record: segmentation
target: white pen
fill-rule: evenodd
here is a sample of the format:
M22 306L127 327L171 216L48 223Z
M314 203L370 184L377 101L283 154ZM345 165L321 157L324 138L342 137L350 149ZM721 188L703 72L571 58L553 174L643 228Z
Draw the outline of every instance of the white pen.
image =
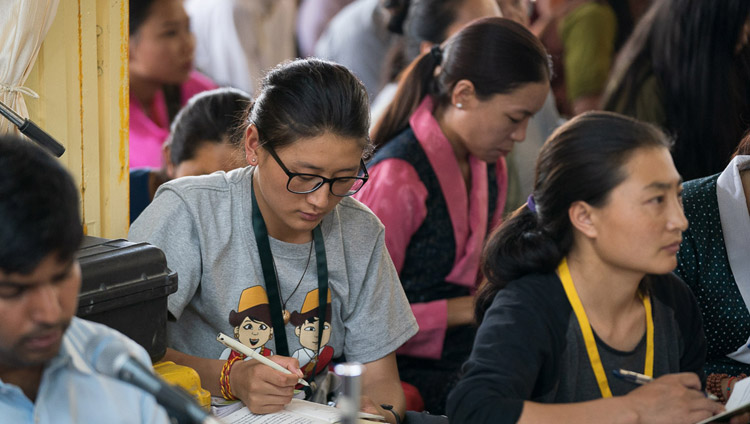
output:
M612 371L615 376L624 380L640 385L646 384L652 382L653 378L646 375L635 372L622 369L614 369ZM717 401L720 399L713 394L704 392L704 395L708 398L713 401Z
M220 332L217 336L217 340L226 346L236 351L254 359L267 366L287 374L292 374L292 372L280 365L270 360L266 357L258 353L257 352L225 334ZM310 384L300 377L298 383L308 387Z
M646 375L635 372L622 369L613 369L612 372L615 376L625 381L631 382L640 385L646 384L652 381L654 379Z

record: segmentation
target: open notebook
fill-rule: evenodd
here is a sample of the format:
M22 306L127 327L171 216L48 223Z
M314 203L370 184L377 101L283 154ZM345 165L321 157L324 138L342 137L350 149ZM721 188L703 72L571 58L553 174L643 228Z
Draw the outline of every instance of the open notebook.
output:
M222 414L221 421L226 424L332 424L341 422L341 410L336 408L299 399L292 399L291 403L287 405L282 411L276 413L264 415L257 415L250 412L248 408L243 406L228 414ZM366 417L370 419L382 420L382 416L360 413L361 418L358 423L365 424L373 424L373 421L362 419L362 417Z
M696 424L721 423L728 423L731 418L735 416L746 412L750 412L750 378L744 378L736 383L726 405L726 411L702 421Z

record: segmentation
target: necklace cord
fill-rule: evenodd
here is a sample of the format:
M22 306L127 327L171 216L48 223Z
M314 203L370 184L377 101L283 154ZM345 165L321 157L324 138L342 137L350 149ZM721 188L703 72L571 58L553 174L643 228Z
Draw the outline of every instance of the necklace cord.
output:
M311 240L310 248L308 254L306 265L300 278L294 289L290 295L285 300L281 299L282 301L282 309L286 311L286 305L289 300L294 295L301 284L303 280L310 263L313 247L313 241ZM282 295L282 291L281 291L277 269L272 253L271 258L273 263L275 278L276 276L276 283L279 294Z

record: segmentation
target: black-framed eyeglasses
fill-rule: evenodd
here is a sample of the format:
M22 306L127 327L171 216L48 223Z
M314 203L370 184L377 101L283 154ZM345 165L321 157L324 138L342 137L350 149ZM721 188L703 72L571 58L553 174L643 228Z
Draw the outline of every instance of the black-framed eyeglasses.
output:
M316 174L296 173L289 171L272 148L266 147L266 149L289 178L286 188L290 192L297 194L305 194L313 192L317 190L325 184L329 182L329 189L332 194L339 197L346 197L351 196L358 192L365 184L369 177L364 161L360 158L360 164L362 175L354 177L343 177L327 178Z

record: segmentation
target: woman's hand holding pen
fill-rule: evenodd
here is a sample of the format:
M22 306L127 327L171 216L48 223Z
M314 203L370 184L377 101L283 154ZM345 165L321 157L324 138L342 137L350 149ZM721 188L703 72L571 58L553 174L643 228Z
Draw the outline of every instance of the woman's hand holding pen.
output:
M285 374L261 363L256 360L240 361L233 365L229 378L232 393L243 401L250 411L257 414L265 414L279 411L291 401L298 378L303 378L297 359L278 355L267 358L289 370L292 374Z
M655 379L651 382L643 385L623 397L637 414L639 423L667 424L676 423L695 423L724 411L724 407L720 404L707 398L701 390L701 384L698 376L692 373L679 373L666 375Z

